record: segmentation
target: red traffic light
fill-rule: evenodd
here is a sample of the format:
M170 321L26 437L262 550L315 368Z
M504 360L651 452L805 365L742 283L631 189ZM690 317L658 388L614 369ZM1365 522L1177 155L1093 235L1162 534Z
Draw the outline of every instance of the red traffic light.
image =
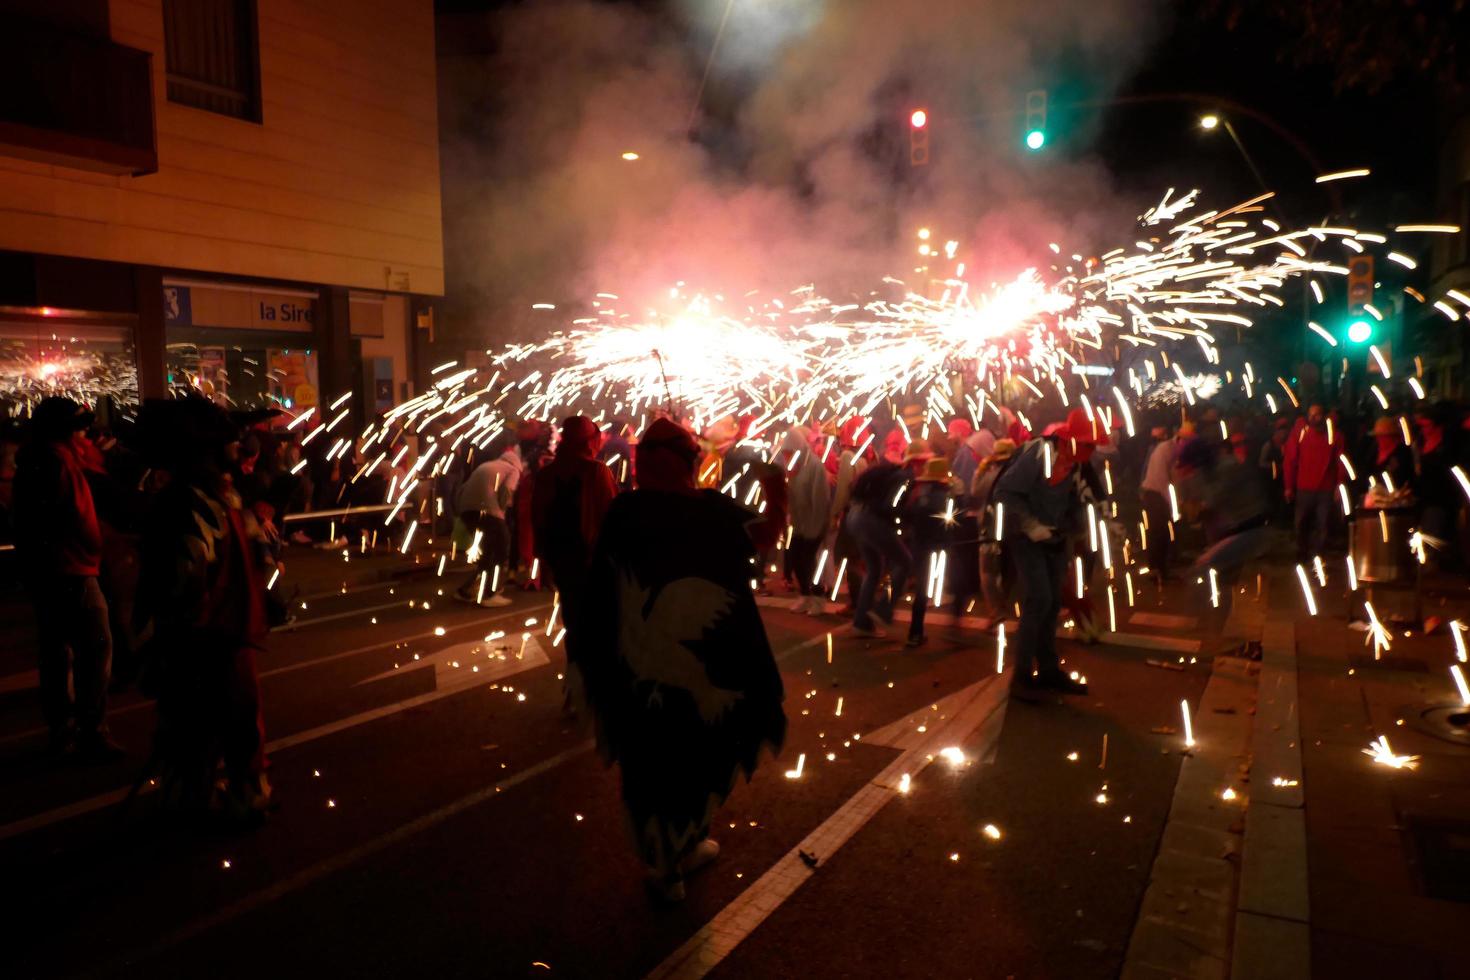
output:
M921 129L925 127L927 123L927 114L925 110L921 109L917 109L912 112L910 119L912 128Z

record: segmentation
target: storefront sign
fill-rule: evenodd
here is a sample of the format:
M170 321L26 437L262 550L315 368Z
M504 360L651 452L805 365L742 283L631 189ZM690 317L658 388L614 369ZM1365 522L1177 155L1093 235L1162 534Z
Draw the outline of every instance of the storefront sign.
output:
M168 325L268 330L307 333L312 332L317 294L311 292L262 288L230 284L217 285L164 281L165 320Z

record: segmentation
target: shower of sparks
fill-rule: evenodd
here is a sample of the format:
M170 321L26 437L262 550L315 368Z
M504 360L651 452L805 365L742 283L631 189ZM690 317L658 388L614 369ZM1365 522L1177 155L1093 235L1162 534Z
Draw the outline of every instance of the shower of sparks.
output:
M978 426L1006 412L1034 431L1056 408L1081 407L1107 429L1134 432L1134 410L1148 405L1194 405L1219 397L1242 398L1274 413L1300 404L1291 384L1229 353L1259 315L1289 307L1308 285L1320 303L1351 257L1369 250L1389 261L1414 253L1418 243L1391 243L1387 234L1336 226L1284 228L1268 216L1268 194L1219 210L1203 206L1196 191L1179 195L1172 189L1120 240L1131 244L1084 258L1057 244L1033 267L983 282L968 273L962 246L934 227L928 263L909 280L890 278L830 299L809 284L785 293L705 291L680 283L654 296L599 292L593 300L534 304L561 328L542 340L487 350L473 361L446 361L430 370L430 386L354 437L341 393L321 400L329 409L296 409L286 427L301 431L303 449L358 466L351 482L374 475L387 481L383 524L399 552L440 548L425 522L447 508L431 491L458 462L482 463L522 421L583 414L602 424L618 418L634 433L663 413L697 430L717 452L735 443L770 461L791 424L828 427L859 420L852 445L811 441L814 456L876 450L873 417L915 407L900 429L907 439L930 437L958 416ZM1129 604L1145 534L1173 534L1173 525L1110 538L1106 502L1091 530L1106 574L1109 624L1115 630L1117 582L1126 582ZM64 364L8 374L22 401L57 392L58 383L81 373L96 392L137 386L119 365ZM757 510L766 506L746 471L720 474L720 488ZM836 601L848 564L823 550L813 584L835 571L829 598ZM477 578L479 598L500 593L501 566ZM945 565L935 564L927 584L937 602L945 593ZM1318 613L1307 569L1296 569L1310 613ZM1454 292L1417 299L1426 305L1470 302ZM1006 629L997 625L996 669L1005 668ZM1376 348L1359 356L1374 359L1386 379L1391 364ZM1179 492L1168 486L1169 514L1181 520ZM474 562L485 548L479 531L464 556ZM994 537L1002 539L1006 514L996 504ZM1441 231L1439 226L1403 225L1393 232ZM1470 479L1456 467L1452 473L1469 499ZM1327 575L1319 558L1310 566L1321 584ZM1211 574L1212 597L1220 601L1220 582ZM1416 550L1437 544L1420 535Z
M1470 686L1467 686L1466 680L1459 664L1453 664L1450 668L1450 672L1455 684L1463 705L1470 707Z
M583 414L641 420L667 410L699 429L727 416L749 417L745 439L762 446L782 423L867 416L900 396L928 406L921 431L967 409L977 418L1002 390L1014 404L1052 393L1066 405L1081 400L1104 421L1125 429L1132 421L1126 389L1141 403L1209 399L1231 388L1255 393L1253 371L1222 369L1212 330L1250 327L1255 310L1281 307L1283 286L1296 277L1343 275L1347 268L1327 258L1309 259L1304 245L1324 240L1356 244L1361 232L1333 227L1284 231L1264 217L1261 197L1221 211L1199 209L1194 196L1170 198L1143 216L1150 248L1108 250L1098 259L1023 271L1013 279L982 286L964 278L961 256L935 260L919 284L888 278L864 295L833 301L807 285L787 295L726 296L676 287L652 303L605 293L565 330L542 341L489 352L483 369L443 364L431 389L391 411L377 442L396 425L418 432L432 419L443 419L450 449L483 448L515 418ZM1107 405L1108 386L1088 397L1089 374L1114 374L1117 409ZM399 489L442 472L450 455L442 454L420 473L411 473L397 484ZM951 383L957 374L968 380L963 393Z
M1421 758L1416 755L1398 755L1393 752L1385 736L1380 735L1376 740L1370 743L1370 747L1362 750L1364 754L1369 756L1376 763L1396 769L1416 769Z
M1310 616L1317 616L1317 605L1305 570L1302 565L1298 564L1296 568L1297 575L1301 586L1308 610Z
M1390 632L1378 618L1371 602L1365 601L1364 605L1368 616L1369 626L1368 635L1365 639L1365 643L1372 642L1375 660L1381 659L1381 654L1391 649L1392 637Z

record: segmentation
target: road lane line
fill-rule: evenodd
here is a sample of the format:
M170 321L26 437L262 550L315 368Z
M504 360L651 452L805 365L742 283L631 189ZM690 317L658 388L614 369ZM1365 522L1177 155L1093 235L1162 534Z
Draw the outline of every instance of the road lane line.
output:
M403 636L373 644L277 667L259 673L261 679L292 672L390 647L396 644L413 642L435 637L437 633L432 629L420 633ZM549 602L522 607L493 615L445 627L447 636L459 630L480 627L529 613L536 612L549 608ZM46 734L47 730L43 725L0 737L0 746ZM108 710L109 718L151 707L153 703L151 698Z
M36 668L9 675L0 676L0 694L4 694L39 688L39 672Z
M489 661L479 672L473 673L465 669L447 675L435 668L436 689L417 696L365 711L269 742L265 752L271 753L302 744L457 694L548 664L551 660L534 634L528 644L529 648L522 657L503 661Z
M270 628L272 633L293 632L303 628L319 624L333 622L349 618L389 610L402 609L406 604L412 611L422 599L401 599L394 602L354 609L306 619L299 619Z
M135 965L172 947L295 892L431 828L471 808L591 751L594 746L593 740L588 739L490 786L485 787L336 856L323 860L281 880L268 888L250 895L173 931L146 948L121 957L98 970L92 971L92 975L111 976L124 967Z
M450 686L362 712L269 742L266 746L267 753L294 747L341 731L400 713L472 689L460 684ZM122 788L49 810L0 826L0 841L15 837L116 804L125 798L129 790ZM775 656L779 663L802 650L825 642L825 632L784 649ZM510 676L549 662L543 653L536 663L523 663L525 667L496 677ZM293 665L270 673L276 673L306 665ZM153 787L145 785L139 794L150 792ZM497 678L487 675L482 679L487 683ZM307 665L323 661L311 661ZM539 639L536 649L540 650Z
M515 669L497 673L484 672L471 686L456 682L449 686L352 715L268 742L265 748L267 754L281 751L455 695L474 690L480 683L480 677L486 684L550 663L539 643L521 660L506 662ZM126 797L129 788L122 788L79 801L0 826L0 841L14 837L118 803ZM140 790L140 795L151 792L155 787L146 783Z
M800 858L803 850L826 862L899 792L902 776L918 774L943 747L964 743L975 731L983 731L983 743L976 755L984 758L998 739L1007 699L1010 671L988 676L970 686L968 699L950 721L920 743L901 754L695 934L648 975L648 980L694 980L705 976L816 872Z
M260 673L261 678L287 673L389 647L399 643L412 642L437 636L436 627L425 632L403 636L362 647L278 667ZM550 602L517 608L486 617L444 627L446 636L459 630L483 626L550 608Z

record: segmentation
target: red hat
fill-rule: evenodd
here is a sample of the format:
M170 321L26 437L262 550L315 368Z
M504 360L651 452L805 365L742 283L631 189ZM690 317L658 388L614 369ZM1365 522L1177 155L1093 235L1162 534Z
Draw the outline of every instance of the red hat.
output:
M1095 420L1083 408L1074 408L1068 413L1063 433L1077 443L1106 446L1111 442L1105 424Z

